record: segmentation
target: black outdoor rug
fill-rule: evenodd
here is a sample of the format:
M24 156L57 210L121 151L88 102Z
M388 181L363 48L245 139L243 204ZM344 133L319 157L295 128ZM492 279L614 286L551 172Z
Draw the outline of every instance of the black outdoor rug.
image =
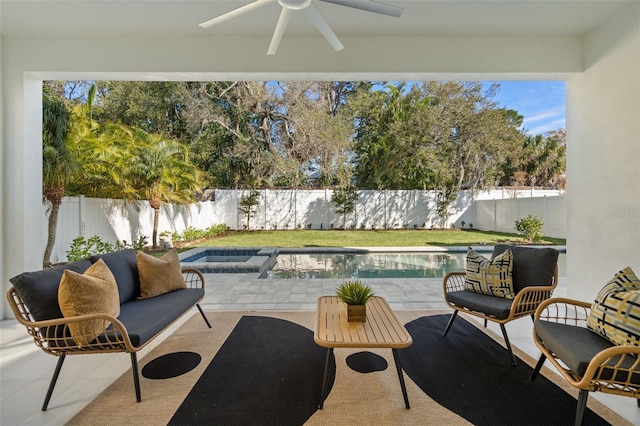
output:
M442 334L450 315L423 316L405 325L413 340L413 344L409 348L398 351L404 371L427 395L440 404L476 425L574 425L576 400L541 374L532 383L529 378L533 369L520 359L516 367L512 367L506 349L480 330L462 318L457 317L446 337ZM610 424L587 408L583 425L605 425Z
M243 316L233 330L174 415L169 424L174 425L302 425L316 412L320 398L326 351L314 342L312 330L282 319L254 316ZM329 390L332 386L335 376L335 363L332 359L330 373Z

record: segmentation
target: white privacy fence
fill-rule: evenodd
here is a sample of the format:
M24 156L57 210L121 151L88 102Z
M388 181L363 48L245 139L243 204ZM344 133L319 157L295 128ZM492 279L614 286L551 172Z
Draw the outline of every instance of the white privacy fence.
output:
M355 205L355 212L346 216L346 227L353 229L413 229L461 227L488 230L503 232L515 232L514 222L527 214L533 214L541 218L545 225L543 235L566 238L566 199L556 191L529 190L519 191L515 199L513 191L500 190L486 191L461 191L446 223L437 215L434 191L408 190L361 190ZM56 241L51 260L55 262L65 261L72 240L79 236L89 237L97 235L104 241L134 241L145 235L151 243L153 211L147 202L127 203L121 200L99 199L80 197L65 197L59 215ZM343 228L343 216L336 214L331 200L332 190L322 190L261 190L260 203L250 222L250 229L260 230L309 229ZM238 209L240 201L250 191L238 190L215 190L214 200L185 205L163 204L158 231L181 232L190 227L201 229L223 223L233 230L246 229L246 217ZM43 206L43 220L46 228L46 214ZM43 251L46 244L46 233L42 245Z

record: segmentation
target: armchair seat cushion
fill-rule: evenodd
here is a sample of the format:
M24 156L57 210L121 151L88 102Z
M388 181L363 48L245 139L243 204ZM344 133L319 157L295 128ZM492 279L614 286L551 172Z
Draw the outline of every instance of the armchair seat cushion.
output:
M583 377L589 363L599 352L614 345L604 338L584 327L552 322L541 320L536 320L534 324L535 331L546 347L572 371Z
M542 341L545 347L567 366L570 370L579 376L583 377L591 360L600 352L611 347L615 346L612 342L585 327L571 325L541 320L536 320L534 324L535 333ZM623 370L619 370L614 380L625 382L630 378L632 383L640 385L640 374L632 373ZM618 364L627 369L632 368L636 358L628 355L620 364L620 356L615 356L606 364L613 366ZM595 374L603 380L611 380L613 375L612 370L606 369Z
M469 309L497 319L504 319L508 317L512 306L513 300L500 297L491 296L466 290L452 291L444 294L447 301L457 306Z

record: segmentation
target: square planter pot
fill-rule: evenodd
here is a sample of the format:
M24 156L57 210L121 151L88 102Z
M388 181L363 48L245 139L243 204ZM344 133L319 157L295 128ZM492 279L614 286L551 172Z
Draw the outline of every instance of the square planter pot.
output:
M347 318L348 322L366 322L366 305L347 305Z

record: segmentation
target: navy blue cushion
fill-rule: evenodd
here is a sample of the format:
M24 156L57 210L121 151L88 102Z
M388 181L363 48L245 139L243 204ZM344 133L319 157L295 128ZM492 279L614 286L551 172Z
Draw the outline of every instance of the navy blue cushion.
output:
M194 289L188 288L178 290L148 299L131 300L121 305L120 314L118 318L126 328L133 344L136 346L142 345L151 339L197 303L204 297L204 289Z
M83 259L78 261L55 267L33 272L25 272L10 279L18 294L21 298L30 312L35 321L39 321L62 318L63 316L58 303L58 288L64 270L68 269L80 273L84 273L92 263L87 259Z
M140 282L138 272L136 255L134 250L129 249L119 251L105 254L95 255L90 257L91 262L94 263L101 258L109 268L115 277L118 288L121 305L129 300L136 299L140 294Z
M503 319L508 317L513 301L512 299L507 299L464 290L459 290L461 291L446 292L445 297L447 301L457 306L462 307L494 317L498 319Z
M557 264L559 252L552 248L540 248L506 245L495 245L492 257L493 258L502 253L507 249L511 249L513 256L513 286L516 294L525 287L532 286L547 286L552 285L554 274Z

